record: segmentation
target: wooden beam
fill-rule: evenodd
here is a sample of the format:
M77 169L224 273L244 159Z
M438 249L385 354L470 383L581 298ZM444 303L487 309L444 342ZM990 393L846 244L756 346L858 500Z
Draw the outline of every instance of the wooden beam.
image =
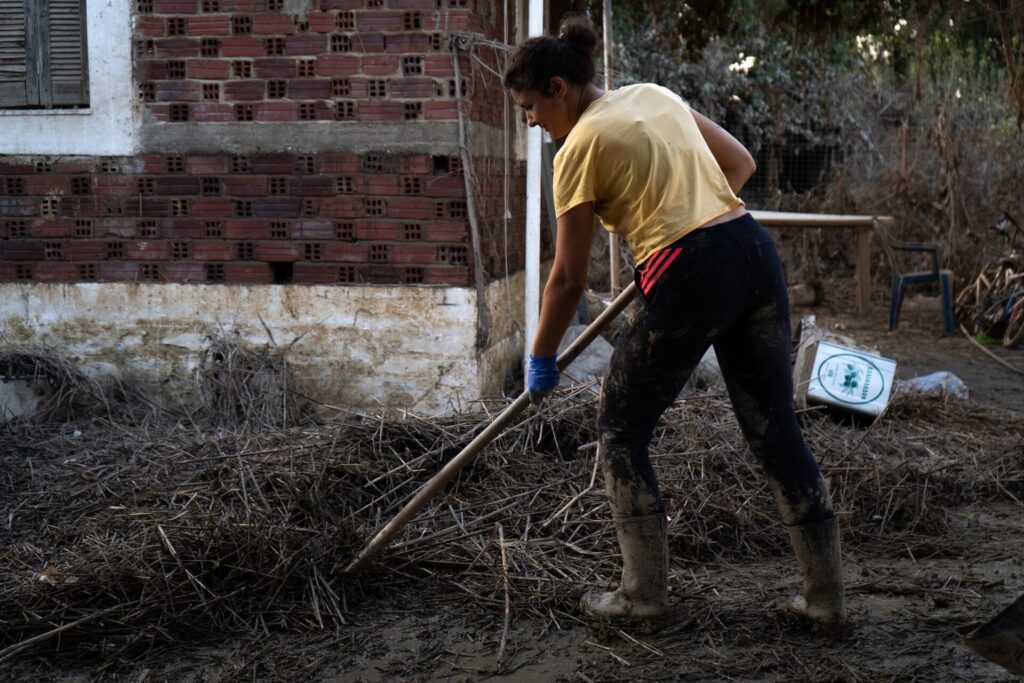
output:
M859 226L858 231L856 266L856 280L858 313L864 316L870 308L871 290L870 245L872 226Z
M778 227L814 227L819 228L872 226L876 220L885 223L891 223L893 219L887 216L803 213L751 210L750 214L763 225Z

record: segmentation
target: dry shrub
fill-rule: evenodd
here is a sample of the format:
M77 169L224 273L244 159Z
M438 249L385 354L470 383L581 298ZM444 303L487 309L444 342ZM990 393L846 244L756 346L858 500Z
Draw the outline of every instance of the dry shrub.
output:
M220 334L210 338L210 344L205 351L197 376L203 416L226 428L246 427L255 429L284 428L297 424L303 415L304 404L297 393L294 374L286 358L289 349L270 344L259 347L248 345L235 335Z
M851 43L836 44L831 51L789 44L785 36L764 26L743 35L714 38L691 59L670 39L674 17L667 13L648 23L632 27L637 35L616 45L616 85L653 80L678 92L698 110L716 120L744 142L758 161L758 170L741 194L756 209L894 216L893 234L898 239L940 243L946 267L953 268L960 283L972 280L982 266L1004 247L1003 240L986 229L1007 210L1024 224L1024 163L1024 141L1019 116L1019 83L1014 84L1002 58L970 42L978 37L950 29L939 39L901 46L902 57L889 61ZM810 282L849 274L855 266L856 239L834 239L834 232L801 229L776 231L792 278ZM879 280L888 278L888 265L878 245L872 259ZM757 58L751 69L740 66L741 55ZM903 268L915 271L917 264L908 263Z
M27 347L8 346L0 350L0 381L23 380L40 383L44 390L39 404L30 419L19 419L14 421L27 423L48 423L53 421L74 419L75 415L84 411L94 409L97 402L103 402L106 393L98 382L84 374L79 367L51 348L42 345Z
M982 266L1005 248L1005 241L987 228L1007 213L1024 220L1024 198L1018 190L1024 182L1024 142L1013 105L1007 98L1006 76L1000 67L956 46L933 47L927 63L914 64L915 77L897 77L884 64L866 64L843 74L843 87L832 90L825 108L840 135L831 141L828 171L811 190L796 193L783 187L765 199L761 208L797 211L894 216L891 234L901 240L938 243L942 248L944 267L953 269L960 285L973 279ZM825 231L782 232L792 258L810 279L853 269L856 241L831 239ZM889 266L876 240L872 260L878 280L888 278ZM902 264L904 271L930 267L925 260ZM818 79L827 86L828 69Z

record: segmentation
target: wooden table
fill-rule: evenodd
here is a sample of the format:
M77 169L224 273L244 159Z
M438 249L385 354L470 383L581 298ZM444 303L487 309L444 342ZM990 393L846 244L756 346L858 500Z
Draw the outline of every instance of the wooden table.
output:
M889 216L822 214L750 210L751 215L763 225L780 228L852 228L857 230L856 277L856 295L858 311L862 315L870 308L871 284L870 257L870 243L873 226L877 223L891 223L893 219Z

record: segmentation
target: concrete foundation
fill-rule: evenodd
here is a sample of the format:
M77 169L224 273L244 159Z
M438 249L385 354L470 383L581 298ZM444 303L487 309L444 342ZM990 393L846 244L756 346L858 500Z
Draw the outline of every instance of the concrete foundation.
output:
M490 284L485 291L491 320L489 339L483 349L475 346L477 307L474 289L453 287L378 286L218 285L108 283L44 284L0 283L0 333L11 345L47 344L76 362L91 376L113 375L140 380L166 396L189 395L195 372L212 335L236 334L251 344L293 345L289 353L302 393L324 404L362 409L397 408L433 415L446 413L478 398L500 395L509 369L520 362L522 351L522 274Z

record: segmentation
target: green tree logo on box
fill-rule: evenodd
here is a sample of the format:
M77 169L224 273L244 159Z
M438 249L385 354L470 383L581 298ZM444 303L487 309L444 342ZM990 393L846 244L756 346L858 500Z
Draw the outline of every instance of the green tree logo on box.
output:
M877 399L885 390L885 382L883 374L875 364L862 356L845 353L832 356L822 363L818 370L817 378L824 390L833 398L850 405L869 403Z
M855 395L861 375L861 371L856 366L851 363L846 363L844 372L844 376L842 384L842 388L845 393L851 396Z

